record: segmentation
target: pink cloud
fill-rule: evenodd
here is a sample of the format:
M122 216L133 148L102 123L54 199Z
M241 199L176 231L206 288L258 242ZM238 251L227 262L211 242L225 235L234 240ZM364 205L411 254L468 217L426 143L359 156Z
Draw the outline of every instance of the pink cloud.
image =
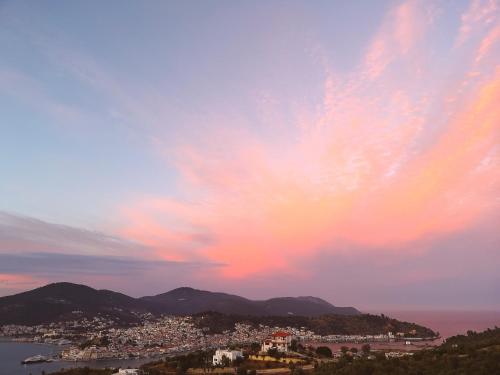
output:
M369 79L374 79L384 72L391 63L400 58L406 57L419 41L422 40L434 18L436 10L432 7L428 5L423 6L423 4L416 1L411 0L402 3L390 11L386 17L377 34L369 46L368 50L364 59L365 71Z
M491 30L481 42L476 57L476 63L478 63L493 49L495 45L497 45L500 40L500 24Z
M500 71L489 65L475 66L443 87L431 85L437 77L418 48L435 16L434 9L425 9L415 2L406 2L392 10L369 46L360 68L346 77L328 75L323 86L325 93L318 107L292 109L301 116L284 131L271 128L257 131L243 121L215 122L200 130L195 141L191 138L177 148L173 157L181 179L184 199L168 197L143 197L120 208L127 222L120 232L125 236L154 248L157 255L167 259L208 260L227 264L219 270L224 278L242 278L265 272L304 274L298 264L321 251L341 252L345 243L369 252L382 248L392 252L405 251L405 245L423 238L461 231L497 208L492 203L500 186L500 173L490 165L498 165L500 119ZM483 40L483 54L490 48ZM480 68L481 74L471 74Z
M33 277L28 275L24 275L12 273L0 273L0 296L13 294L29 289L35 288L48 282L43 278Z
M468 9L461 15L461 27L455 44L459 46L466 42L477 29L481 29L489 25L498 20L498 16L499 6L497 0L471 0Z

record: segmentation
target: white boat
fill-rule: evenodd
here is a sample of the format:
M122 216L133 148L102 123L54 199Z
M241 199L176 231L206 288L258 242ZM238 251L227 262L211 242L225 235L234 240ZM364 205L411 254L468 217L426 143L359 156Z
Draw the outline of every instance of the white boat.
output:
M24 364L31 364L45 362L49 362L52 360L42 355L34 355L36 356L29 357L22 361L21 363Z

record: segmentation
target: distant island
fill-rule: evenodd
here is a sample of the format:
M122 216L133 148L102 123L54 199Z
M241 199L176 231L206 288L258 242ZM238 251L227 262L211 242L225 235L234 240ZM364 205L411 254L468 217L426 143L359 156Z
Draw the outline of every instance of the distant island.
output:
M216 333L221 333L225 331L234 329L236 324L248 324L254 327L261 325L272 327L289 327L298 329L302 328L311 331L320 336L339 335L374 335L392 332L395 334L400 333L400 337L414 337L430 339L439 335L437 333L426 327L414 323L401 321L382 315L367 314L345 315L327 314L319 316L258 316L230 315L213 312L193 315L193 320L195 324L203 329L207 332Z

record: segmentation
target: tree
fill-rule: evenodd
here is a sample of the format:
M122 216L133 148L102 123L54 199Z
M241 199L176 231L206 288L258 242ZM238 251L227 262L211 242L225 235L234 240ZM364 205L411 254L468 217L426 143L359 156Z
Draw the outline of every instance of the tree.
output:
M230 359L226 356L224 356L226 355L222 356L222 361L221 359L222 365L222 367L228 367L232 364L231 363Z
M269 349L268 350L268 355L276 358L278 357L278 352L277 348L271 348Z
M323 357L332 357L332 352L330 348L325 346L320 346L316 348L316 354Z
M203 372L206 373L208 369L210 369L212 366L212 356L211 354L206 352L202 352L200 355L201 363L201 367L203 368Z
M250 347L252 352L255 353L259 352L260 351L261 345L259 343L255 342L253 343L252 343Z
M233 362L233 363L235 366L239 366L244 362L244 358L242 357L237 357Z
M297 351L298 346L297 345L298 343L296 339L292 339L290 345L290 349L293 351Z
M341 348L340 348L342 353L344 354L348 353L346 352L350 350L349 349L347 346L341 346Z
M363 353L363 354L368 355L369 355L371 350L371 346L368 344L364 344L361 349Z
M176 371L177 374L185 374L190 367L191 367L190 364L189 360L186 358L182 358L178 363Z

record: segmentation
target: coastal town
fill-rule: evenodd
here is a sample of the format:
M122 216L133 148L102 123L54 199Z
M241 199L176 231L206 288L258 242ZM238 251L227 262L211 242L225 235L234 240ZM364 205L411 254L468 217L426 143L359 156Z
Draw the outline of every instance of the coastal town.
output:
M164 316L157 318L144 314L142 323L130 326L120 326L112 319L99 316L90 319L86 318L34 326L6 325L0 327L0 336L6 337L12 340L59 345L63 347L57 359L64 361L88 361L106 359L154 358L176 355L202 350L211 350L227 348L240 348L259 343L262 354L272 351L287 352L293 341L306 345L310 343L372 343L410 340L404 332L388 332L375 335L332 335L322 336L304 328L284 327L271 327L261 324L256 327L248 324L236 323L233 330L227 330L221 333L209 333L206 328L197 327L191 316ZM420 340L423 338L412 338L412 340Z

